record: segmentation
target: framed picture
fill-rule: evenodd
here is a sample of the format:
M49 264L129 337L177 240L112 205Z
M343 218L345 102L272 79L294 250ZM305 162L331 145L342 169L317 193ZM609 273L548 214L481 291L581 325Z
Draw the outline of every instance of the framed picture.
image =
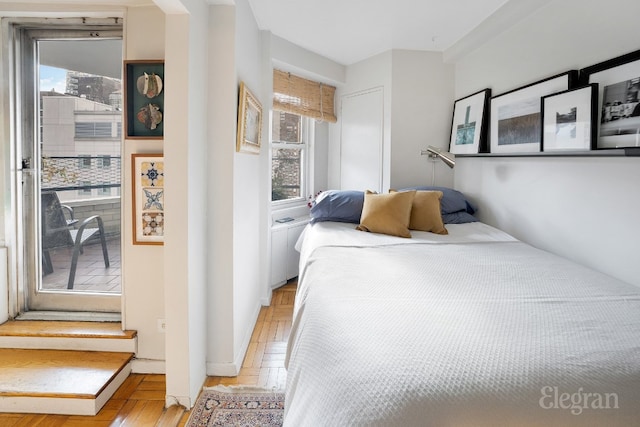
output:
M488 88L455 101L454 105L449 152L456 154L475 154L487 151L486 138L489 102L492 90Z
M491 98L490 123L490 141L492 153L516 153L539 152L541 148L541 97L573 88L577 81L577 71L573 70L531 84Z
M587 83L599 83L597 131L597 149L603 149L633 147L640 147L640 50L586 68L581 71L581 78Z
M163 154L131 154L133 189L132 193L133 231L133 244L162 245L164 240L164 164Z
M136 60L134 61L124 61L124 95L123 100L125 139L163 139L164 89L164 60Z
M262 107L259 101L250 91L242 81L240 84L239 96L238 125L236 149L237 152L242 152L258 154L260 152L262 121Z
M597 109L598 85L592 84L587 86L543 97L541 103L542 125L542 151L548 152L559 151L587 151L595 148L595 140Z

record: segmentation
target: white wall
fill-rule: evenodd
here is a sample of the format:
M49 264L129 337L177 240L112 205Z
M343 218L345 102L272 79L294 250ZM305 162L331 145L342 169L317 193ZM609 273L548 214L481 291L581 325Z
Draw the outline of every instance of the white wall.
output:
M329 165L328 188L340 188L340 129L341 125L340 103L343 96L377 88L383 89L384 127L382 171L382 191L413 185L427 185L431 183L432 167L436 166L436 185L451 186L453 182L453 172L443 164L428 162L427 157L420 155L420 151L431 145L446 149L448 145L451 119L450 119L454 88L453 65L443 63L442 53L402 50L391 50L347 67L346 83L340 86L336 93L338 113L338 123L331 128L328 159Z
M432 167L436 168L436 185L453 186L453 171L442 162L428 162L428 157L419 155L429 144L448 151L451 119L451 108L454 89L453 66L443 62L442 54L438 52L428 52L401 50L392 50L391 133L391 170L390 185L392 189L418 185L430 185L432 178Z
M165 335L157 331L157 319L165 319L164 300L164 258L165 248L161 246L132 244L132 205L125 202L131 199L131 176L125 172L121 192L123 202L122 229L122 274L123 296L123 327L138 331L138 345L137 360L133 366L135 372L165 372ZM159 8L151 7L129 8L125 18L124 39L125 59L131 60L144 59L165 59L165 15ZM122 153L123 163L123 171L131 171L131 153L163 153L163 140L125 140Z
M165 258L164 262L166 335L166 403L170 405L176 403L189 407L194 404L206 377L206 321L207 311L206 300L208 279L206 254L209 242L206 237L207 219L207 186L205 180L208 170L206 160L208 143L207 138L207 80L202 78L208 71L208 48L206 35L208 30L208 6L204 0L181 0L177 7L166 9L165 68L165 141L165 219Z
M261 154L235 153L233 182L234 190L234 214L233 223L234 245L234 288L233 292L234 360L237 367L241 366L260 308L261 291L267 284L268 272L262 270L260 261L265 252L265 241L263 237L266 230L260 226L265 217L268 202L267 195L261 184L268 176L262 175L261 163L267 160L268 148L268 137L263 131ZM236 0L236 29L235 36L236 68L238 83L242 80L263 105L263 121L267 116L270 98L265 99L263 90L261 40L261 34L247 0ZM236 141L228 141L232 144Z
M209 134L209 148L207 157L210 171L207 179L209 223L207 234L210 244L207 256L208 262L209 292L207 296L208 315L207 366L207 374L217 374L233 375L236 369L233 365L234 356L233 301L234 266L233 235L234 209L234 188L233 184L235 147L237 96L237 79L235 65L235 6L209 6L209 72L210 82L208 86L209 104L208 108Z
M638 218L640 199L637 195L640 178L640 164L637 158L477 158L459 159L455 169L455 187L473 197L480 207L480 219L505 230L522 240L640 286L640 263L636 262L640 248ZM455 64L455 90L457 99L488 86L497 94L563 71L582 68L637 49L640 36L638 21L640 2L633 0L615 0L604 3L596 0L554 0L532 13L526 18L487 41L474 51L459 58ZM467 37L474 38L477 34L472 33Z

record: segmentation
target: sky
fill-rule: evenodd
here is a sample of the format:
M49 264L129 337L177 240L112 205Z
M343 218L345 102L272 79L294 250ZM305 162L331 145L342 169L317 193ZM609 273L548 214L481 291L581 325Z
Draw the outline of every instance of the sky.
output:
M40 90L44 91L48 91L53 89L59 93L65 93L66 85L66 70L48 66L42 65L40 67Z

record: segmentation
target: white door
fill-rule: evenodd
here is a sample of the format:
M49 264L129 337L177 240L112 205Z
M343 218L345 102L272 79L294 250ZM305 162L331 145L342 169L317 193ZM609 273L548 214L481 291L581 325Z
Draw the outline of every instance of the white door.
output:
M81 25L67 27L23 24L13 26L13 48L15 63L13 108L16 113L13 123L17 163L15 196L19 269L18 312L38 310L119 312L121 307L120 230L120 193L121 171L120 164L122 109L122 29L111 20L111 26L102 25L85 28Z
M341 102L341 190L368 190L381 192L383 184L383 143L384 119L383 88L378 88L371 90L342 96Z

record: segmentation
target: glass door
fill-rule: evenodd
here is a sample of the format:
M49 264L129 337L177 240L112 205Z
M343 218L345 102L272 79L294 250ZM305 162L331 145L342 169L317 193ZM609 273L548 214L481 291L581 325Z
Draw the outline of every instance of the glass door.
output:
M89 29L65 28L27 28L20 31L18 74L19 98L21 118L18 122L22 163L22 236L24 261L24 311L37 310L119 312L121 291L121 199L122 81L122 47L121 28L101 27Z

